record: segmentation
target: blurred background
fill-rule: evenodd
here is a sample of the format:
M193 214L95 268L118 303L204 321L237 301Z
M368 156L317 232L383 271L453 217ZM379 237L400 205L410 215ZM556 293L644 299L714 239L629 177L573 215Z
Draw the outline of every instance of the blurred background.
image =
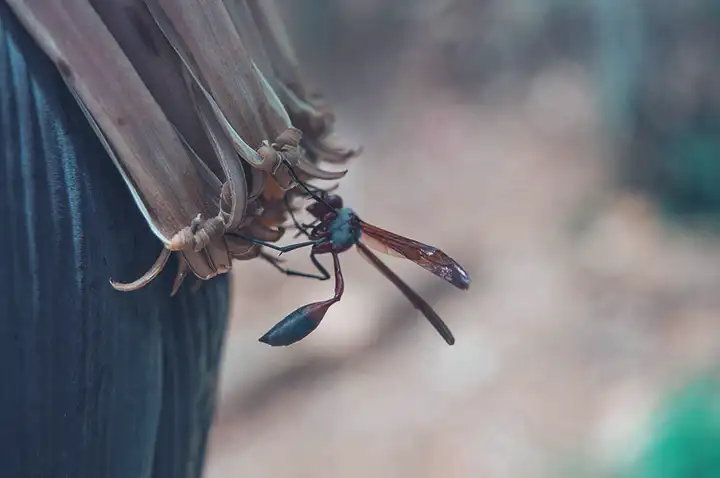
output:
M414 265L389 257L386 262L431 303L454 331L458 343L449 348L399 292L353 251L341 256L347 292L312 335L293 347L273 349L256 341L266 330L299 305L331 297L332 283L285 277L258 260L233 269L233 317L226 345L220 400L205 477L246 477L607 477L630 478L720 477L720 242L717 237L720 203L720 0L315 0L278 0L308 77L328 99L336 112L339 136L364 148L338 190L361 217L379 226L442 248L467 268L474 280L469 292L461 292ZM292 267L310 268L306 252L284 255Z

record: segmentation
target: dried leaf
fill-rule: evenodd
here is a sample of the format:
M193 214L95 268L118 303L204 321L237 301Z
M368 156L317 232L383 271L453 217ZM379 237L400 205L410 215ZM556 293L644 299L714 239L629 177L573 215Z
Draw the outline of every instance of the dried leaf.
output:
M300 77L299 66L272 2L224 0L69 0L48 2L44 0L8 0L8 4L58 69L121 174L151 228L167 249L143 279L117 287L132 290L147 283L161 271L171 250L183 254L173 291L178 289L189 268L200 280L230 271L231 259L250 259L260 254L260 248L238 240L236 233L261 236L272 242L280 239L284 231L277 227L285 218L285 209L265 208L265 204L276 204L296 185L286 163L292 163L306 178L337 179L346 173L323 171L316 163L321 160L343 161L350 156L322 141L332 127L332 113L312 102ZM291 119L308 130L305 135L293 126Z

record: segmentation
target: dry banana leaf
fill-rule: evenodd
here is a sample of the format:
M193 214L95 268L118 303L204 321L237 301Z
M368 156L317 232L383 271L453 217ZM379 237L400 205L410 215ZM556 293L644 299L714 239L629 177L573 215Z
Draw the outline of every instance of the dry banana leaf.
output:
M198 214L209 217L217 213L217 192L221 185L203 162L195 160L176 130L170 122L117 42L90 3L84 0L69 0L61 2L47 2L43 0L9 0L8 4L41 47L56 65L110 154L152 230L167 248L174 236L190 224ZM222 264L215 266L205 256L222 256L225 248L220 237L202 252L188 251L195 275L204 279L212 277L227 267Z
M189 270L202 280L230 271L231 259L248 259L260 255L260 247L239 238L238 234L277 241L285 231L272 227L281 221L267 220L264 203L276 200L297 185L288 168L295 167L307 178L338 179L346 173L321 170L316 163L322 158L322 139L330 132L332 115L310 103L300 78L298 64L271 2L249 2L178 0L6 0L19 19L58 68L125 181L154 234L162 241L164 248L155 264L144 276L130 284L114 284L119 290L134 290L146 284L159 274L173 250L183 254L173 291L177 289ZM349 156L325 147L329 160L343 161ZM310 131L308 137L292 124L294 120ZM253 27L245 34L241 26Z
M268 79L287 110L293 124L303 131L303 145L311 160L341 163L360 152L331 144L329 137L334 123L334 116L320 96L312 92L303 76L296 56L286 32L279 12L273 0L223 0L230 16L256 64Z

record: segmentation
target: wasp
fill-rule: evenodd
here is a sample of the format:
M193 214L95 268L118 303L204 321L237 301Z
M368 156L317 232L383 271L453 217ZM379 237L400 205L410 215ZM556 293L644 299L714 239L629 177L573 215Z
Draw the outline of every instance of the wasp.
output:
M270 261L277 269L287 275L326 280L332 277L316 256L326 254L332 255L335 281L335 291L332 298L302 306L285 317L260 338L260 342L273 346L288 346L306 337L317 328L331 306L341 300L344 292L344 282L339 259L340 254L354 247L386 278L396 286L405 296L426 318L448 344L453 346L455 339L448 326L430 306L383 262L371 250L407 259L462 290L468 290L471 280L465 269L440 249L380 228L364 221L350 208L344 206L342 198L336 194L328 194L324 191L316 190L303 182L290 167L289 172L314 201L305 210L316 219L311 225L300 225L290 209L294 224L309 240L286 246L280 246L251 237L242 237L248 241L267 247L283 253L310 246L310 259L318 273L307 273L285 268L276 261Z

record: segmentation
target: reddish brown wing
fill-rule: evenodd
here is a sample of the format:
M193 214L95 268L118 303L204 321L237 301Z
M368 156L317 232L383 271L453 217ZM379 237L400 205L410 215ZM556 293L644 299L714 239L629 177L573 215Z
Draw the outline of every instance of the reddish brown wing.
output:
M369 247L383 253L403 257L415 263L459 288L465 290L469 288L470 279L466 271L455 261L442 251L436 248L382 229L360 220L363 234L360 241Z
M369 262L375 267L391 282L398 288L413 305L417 309L426 317L429 322L450 346L455 343L455 339L449 328L445 323L426 301L422 298L401 279L386 265L363 243L357 243L357 249L361 256Z

